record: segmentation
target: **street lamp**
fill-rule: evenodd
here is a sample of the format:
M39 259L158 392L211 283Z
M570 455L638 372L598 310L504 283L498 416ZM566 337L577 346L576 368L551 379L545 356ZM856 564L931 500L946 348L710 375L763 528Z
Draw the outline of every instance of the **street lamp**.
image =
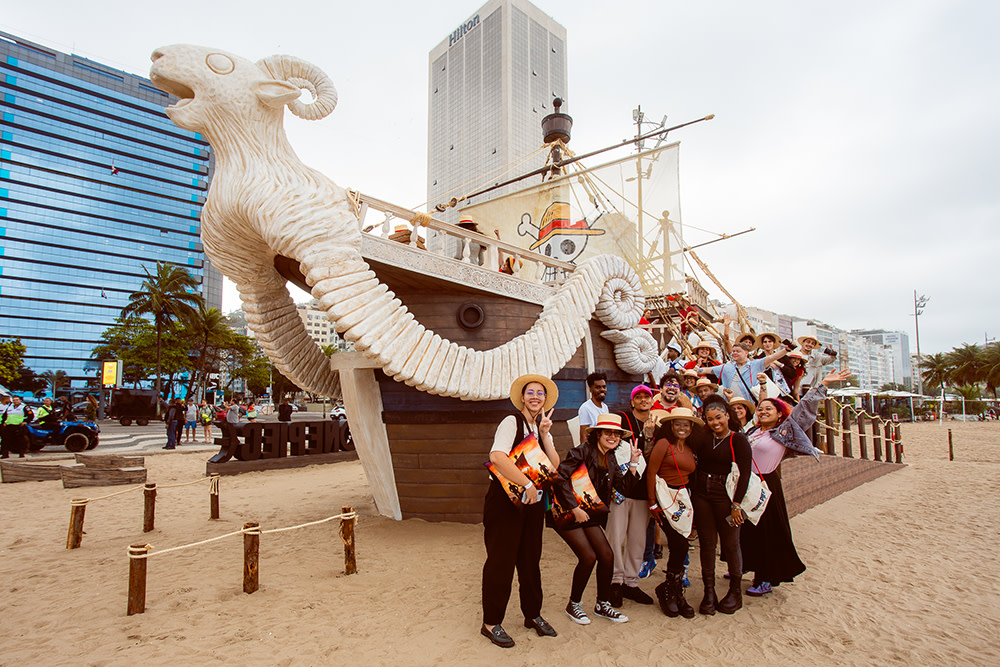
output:
M918 393L923 394L922 377L920 370L920 364L921 358L919 338L919 315L922 314L924 308L929 301L929 297L922 295L918 296L916 290L914 290L914 311L916 339L917 357L917 369Z

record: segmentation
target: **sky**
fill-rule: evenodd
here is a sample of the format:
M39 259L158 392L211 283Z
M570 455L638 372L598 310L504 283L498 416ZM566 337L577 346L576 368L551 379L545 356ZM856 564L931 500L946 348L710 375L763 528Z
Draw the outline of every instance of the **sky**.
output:
M1000 313L992 264L1000 250L1000 177L1000 42L993 33L1000 22L1000 3L934 0L813 2L536 0L535 4L567 28L569 79L566 110L575 118L572 147L579 154L633 137L632 110L640 103L648 118L667 116L670 125L715 113L716 119L670 134L680 142L681 218L685 225L732 234L754 226L756 232L701 248L698 253L740 303L824 322L842 329L878 328L909 333L914 352L913 290L930 298L920 318L920 352L927 354L1000 337ZM325 120L309 122L285 116L289 138L303 160L341 184L408 207L423 203L426 189L428 52L482 6L474 0L343 2L188 0L154 4L115 0L65 1L9 2L0 15L0 30L145 76L153 48L172 43L202 44L256 59L279 53L295 55L322 67L338 86L339 107ZM224 297L224 311L240 306L231 285ZM709 238L689 230L688 244Z

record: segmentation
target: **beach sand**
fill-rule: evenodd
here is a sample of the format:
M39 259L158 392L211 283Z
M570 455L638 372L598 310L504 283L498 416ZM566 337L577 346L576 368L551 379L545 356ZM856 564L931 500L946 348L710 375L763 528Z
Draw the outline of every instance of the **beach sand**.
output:
M624 603L631 622L621 626L595 618L590 626L575 626L563 613L575 558L553 531L546 530L542 569L545 597L543 612L561 635L543 639L522 628L515 585L505 625L518 645L510 650L496 648L480 635L480 575L485 554L481 525L436 524L415 520L396 522L377 515L359 462L223 477L221 485L222 520L209 521L208 483L158 491L156 530L143 535L141 491L89 504L82 548L65 550L70 498L103 495L122 487L63 490L58 482L0 484L0 665L251 664L260 665L393 664L671 664L1000 664L1000 548L997 516L1000 422L903 425L906 467L799 515L792 520L793 536L808 571L764 598L744 598L744 609L731 616L668 619L655 607ZM338 522L260 537L260 591L243 594L241 536L149 559L146 613L126 617L129 543L149 542L159 550L238 530L247 521L260 521L264 529L299 524L339 513L343 504L357 508L357 575L345 576ZM206 453L146 456L150 481L166 484L194 480L204 472ZM688 599L696 607L701 599L697 555L693 550ZM956 461L948 462L947 429L955 431ZM640 584L650 594L663 577L659 572ZM594 579L583 598L585 609L594 606ZM719 566L717 588L721 597L726 585Z

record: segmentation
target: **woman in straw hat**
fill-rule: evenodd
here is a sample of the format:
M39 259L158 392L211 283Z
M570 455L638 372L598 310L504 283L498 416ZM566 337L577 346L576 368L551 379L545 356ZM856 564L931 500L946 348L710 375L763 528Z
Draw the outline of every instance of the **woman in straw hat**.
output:
M599 416L596 424L588 429L586 441L568 452L566 458L559 466L560 478L553 489L561 506L572 513L574 523L567 527L553 526L560 537L567 543L578 559L572 580L570 597L565 612L575 622L584 626L592 622L581 606L582 596L596 563L597 569L597 600L594 610L595 615L616 623L627 622L629 618L617 612L611 604L611 582L614 564L614 555L604 529L607 523L608 512L591 512L580 507L572 487L571 476L584 464L591 482L601 501L609 508L616 496L622 496L641 482L637 471L642 454L638 448L631 444L628 465L619 467L614 451L623 437L630 437L632 433L621 427L620 415L603 414Z
M705 341L701 341L692 346L692 351L695 355L695 359L690 361L685 364L685 369L692 369L712 367L722 363L715 358L716 352L716 347Z
M483 525L487 558L483 568L482 591L483 622L481 633L497 645L506 648L513 647L514 641L501 626L510 596L514 570L518 574L520 603L525 628L533 628L539 636L557 636L556 630L540 615L542 600L540 564L544 518L543 503L539 502L541 494L509 458L510 451L530 433L535 435L549 460L555 465L560 464L550 431L552 425L551 416L558 398L558 389L554 382L545 376L529 374L516 379L510 387L510 400L518 410L504 418L498 426L490 453L490 460L499 473L515 484L525 487L524 504L518 507L512 502L498 480L492 476L484 503Z
M746 523L741 530L740 540L744 571L754 572L754 581L746 593L751 596L762 596L772 592L772 586L791 581L805 570L793 544L788 514L783 493L780 470L781 461L790 455L807 454L819 459L819 451L812 444L807 434L815 421L819 403L826 395L827 385L850 378L850 371L834 371L826 376L816 387L812 388L794 408L780 399L763 395L757 408L758 426L749 430L748 436L752 449L754 464L772 493L766 508L756 525Z
M654 432L655 444L650 455L646 489L649 503L658 524L667 537L668 557L665 581L656 587L655 592L663 613L670 617L682 616L686 618L693 618L694 610L686 601L683 590L684 565L688 554L688 540L666 522L663 512L658 505L655 490L657 476L663 479L671 490L675 491L688 485L689 479L696 469L696 452L692 445L700 440L700 432L705 423L689 408L678 407L667 413L653 414L658 423Z
M732 389L725 388L722 393L727 400L744 432L752 425L752 420L757 407L754 402L741 397L737 397ZM759 380L761 374L758 377Z
M766 374L784 395L792 396L792 383L787 382L787 359L780 361L775 361L764 371ZM763 359L773 354L781 343L777 333L763 332L756 337L754 344L755 350L751 356L755 359Z

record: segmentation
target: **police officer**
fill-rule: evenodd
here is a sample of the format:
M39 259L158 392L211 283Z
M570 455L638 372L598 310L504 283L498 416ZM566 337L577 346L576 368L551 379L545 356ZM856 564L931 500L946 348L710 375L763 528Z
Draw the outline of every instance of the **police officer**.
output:
M38 428L49 430L54 430L57 426L58 417L52 403L52 399L46 396L43 400L43 405L38 410L35 416Z
M9 453L16 452L22 459L25 455L26 448L26 430L25 423L30 421L33 416L29 407L22 403L20 396L11 396L11 401L3 406L0 416L0 424L2 424L2 442L0 442L0 458L9 458Z

